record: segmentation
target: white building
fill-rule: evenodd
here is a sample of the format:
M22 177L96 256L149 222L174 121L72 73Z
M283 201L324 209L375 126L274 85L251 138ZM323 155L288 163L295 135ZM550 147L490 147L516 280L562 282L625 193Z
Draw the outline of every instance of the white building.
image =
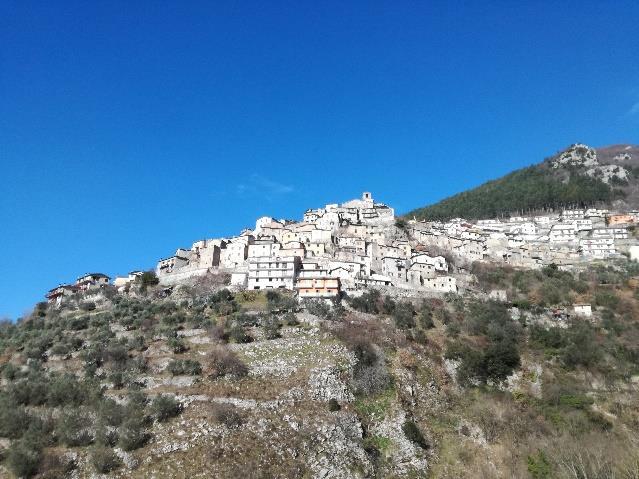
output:
M389 277L393 279L395 283L407 281L407 273L410 261L404 258L392 257L383 257L382 260L382 274Z
M583 210L564 210L561 215L563 219L564 220L568 220L583 219L585 215L585 211Z
M597 228L592 231L592 238L602 238L609 237L615 239L628 239L628 230L623 227L612 227L608 228Z
M617 253L614 239L607 237L609 238L599 237L601 238L584 239L580 240L580 246L583 255L598 258L603 258L611 256Z
M573 305L573 311L574 315L586 318L588 318L592 317L592 311L591 304L583 303L578 303Z
M223 268L232 269L245 266L248 255L248 245L254 241L253 236L241 236L232 238L227 242L224 243L220 252L220 267Z
M248 277L248 289L275 289L279 288L293 290L296 276L300 266L300 257L256 257L249 260Z
M424 278L424 287L430 289L441 292L456 292L457 290L456 279L452 277L448 276L440 276L433 278Z
M549 240L552 242L572 242L576 240L577 227L573 224L556 224L551 227L549 235Z
M593 226L592 220L590 219L575 219L572 223L574 224L578 232L579 231L587 231L592 230Z
M231 273L230 285L242 289L246 289L248 285L248 272L240 272L236 271Z
M126 276L116 276L113 282L114 286L120 288L125 286L133 282L140 276L144 273L140 271L132 271Z

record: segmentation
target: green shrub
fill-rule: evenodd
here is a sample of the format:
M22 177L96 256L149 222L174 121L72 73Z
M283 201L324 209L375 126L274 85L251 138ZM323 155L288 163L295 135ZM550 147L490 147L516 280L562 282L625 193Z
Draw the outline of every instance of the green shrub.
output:
M96 305L94 302L88 301L86 302L82 302L78 305L81 310L86 312L95 310L96 309Z
M108 376L108 379L111 383L113 388L116 389L120 389L125 386L124 385L124 374L120 371L115 371Z
M181 412L182 408L181 404L173 397L168 395L159 395L150 403L150 411L153 417L155 417L158 421L162 422L176 416Z
M50 406L57 407L55 406L73 405L77 406L83 404L88 398L87 384L79 381L76 377L70 374L66 374L62 376L51 378L48 389L47 402Z
M552 470L551 465L545 455L543 451L538 451L538 453L534 455L529 455L527 459L527 468L533 479L543 479L550 478Z
M12 383L7 390L8 394L12 401L18 404L39 406L43 404L47 401L48 383L47 379L39 373L30 373L28 377Z
M125 407L119 404L111 398L105 398L98 404L97 411L99 420L106 425L111 426L117 426L121 424L125 416Z
M233 342L238 343L248 343L252 341L251 335L248 335L242 326L237 324L230 329L229 333L229 337Z
M102 446L94 446L91 451L90 457L91 463L99 474L106 474L120 467L121 463L119 458L112 449Z
M320 317L318 318L326 319L330 314L330 305L326 302L322 300L318 299L309 299L304 302L304 306L308 313Z
M22 436L29 426L31 419L29 415L24 407L14 405L9 400L4 399L0 401L0 436L12 439L16 439Z
M141 289L144 291L150 286L154 286L159 284L159 279L154 271L147 271L138 276L136 281L141 285Z
M271 316L265 320L263 326L263 330L265 339L270 340L276 339L281 336L279 331L280 325L279 321L275 316Z
M31 477L37 472L42 459L42 447L38 444L23 440L19 440L12 443L7 453L6 462L10 470L14 473L16 477Z
M202 370L201 365L198 361L194 360L186 359L181 359L177 360L173 360L168 364L167 369L172 375L200 375Z
M420 327L424 329L430 329L434 327L433 312L431 308L425 303L423 303L418 318L418 322Z
M612 291L601 290L596 293L594 299L594 303L598 306L604 307L612 309L616 309L619 304L619 299Z
M424 330L420 329L418 329L415 333L413 337L414 341L419 344L425 345L428 343L428 339Z
M392 314L395 325L398 329L406 330L415 327L415 322L413 316L413 307L411 303L407 302L399 302L393 309Z
M284 315L284 323L288 326L295 326L299 325L299 321L298 321L295 313L293 312L289 312Z
M83 330L87 328L89 324L89 316L82 316L78 317L75 317L68 320L67 327L72 330L76 331Z
M129 419L118 428L118 445L125 451L131 451L142 447L147 441L149 436L144 426L144 421L139 419Z
M580 322L573 325L568 332L569 338L568 344L562 353L562 358L565 365L570 368L575 368L579 366L589 367L595 365L601 357L601 351L600 347L597 343L595 333L592 327L588 323Z
M354 297L349 299L349 303L352 308L358 311L371 314L378 314L381 309L380 301L381 303L381 296L379 291L374 289L366 290L360 297Z
M170 338L167 342L168 347L172 350L172 352L176 354L180 354L184 352L188 349L183 339L178 337L174 337L176 338Z
M70 447L83 446L89 445L92 441L93 437L92 430L93 421L86 411L75 409L64 409L57 421L56 427L57 435L61 442Z
M590 397L582 395L572 394L564 394L559 397L559 404L565 406L577 409L585 409L595 402Z
M336 399L332 398L328 401L328 407L329 411L334 412L338 411L342 408L341 407L339 403Z

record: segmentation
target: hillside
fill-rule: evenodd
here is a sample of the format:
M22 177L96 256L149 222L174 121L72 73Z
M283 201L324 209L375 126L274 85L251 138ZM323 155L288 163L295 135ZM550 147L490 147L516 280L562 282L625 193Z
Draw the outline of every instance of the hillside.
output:
M0 477L221 478L518 478L637 477L639 381L639 293L628 280L639 273L636 263L622 262L573 274L550 267L540 271L518 271L486 265L473 267L477 290L504 289L518 309L472 296L390 297L373 290L331 306L312 302L302 311L288 292L230 291L209 281L172 289L135 283L125 295L107 287L98 295L75 296L58 309L43 303L16 324L6 323L0 326ZM556 319L548 312L578 300L593 302L593 318Z
M443 220L459 217L470 219L488 218L564 208L573 208L600 205L610 206L614 204L626 208L635 208L639 206L639 146L620 145L597 149L582 145L574 145L538 164L515 171L501 178L487 182L475 188L455 195L432 205L416 209L406 214L407 218L434 220Z

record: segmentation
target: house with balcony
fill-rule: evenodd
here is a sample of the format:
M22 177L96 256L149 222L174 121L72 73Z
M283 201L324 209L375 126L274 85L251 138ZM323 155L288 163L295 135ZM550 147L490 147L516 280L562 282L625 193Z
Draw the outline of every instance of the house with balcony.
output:
M299 257L295 256L283 257L275 256L277 257L256 257L249 259L248 268L248 281L247 288L256 290L263 289L283 289L294 290L295 279L300 268L301 261Z

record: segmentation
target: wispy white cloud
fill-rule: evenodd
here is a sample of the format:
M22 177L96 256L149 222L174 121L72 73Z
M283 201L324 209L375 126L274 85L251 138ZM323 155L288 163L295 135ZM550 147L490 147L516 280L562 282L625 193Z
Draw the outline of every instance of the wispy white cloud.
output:
M291 193L295 191L293 186L275 181L266 177L256 174L252 174L245 182L239 183L236 187L236 193L240 196L246 196L251 195L260 196L269 199L276 195L282 195Z

